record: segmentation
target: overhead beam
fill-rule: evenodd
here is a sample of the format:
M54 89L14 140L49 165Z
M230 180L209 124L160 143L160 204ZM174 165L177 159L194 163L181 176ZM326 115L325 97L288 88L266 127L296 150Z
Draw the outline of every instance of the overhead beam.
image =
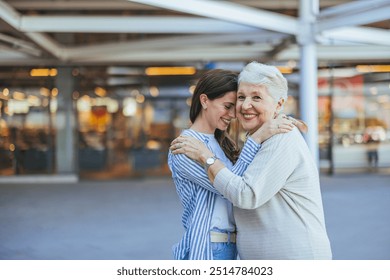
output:
M263 43L268 45L273 43L277 43L287 36L283 34L271 32L263 32L259 33L240 33L217 35L201 35L179 36L170 36L166 38L150 39L122 42L112 42L110 43L82 46L65 49L67 54L70 59L86 58L85 57L106 55L108 53L113 53L145 51L153 51L158 52L167 49L177 49L197 46L200 45L207 45L212 48L222 44L237 45L251 45L255 43Z
M238 0L233 3L221 1L189 0L185 1L173 0L166 1L150 0L138 0L121 2L135 7L148 8L144 5L153 5L152 10L156 7L165 8L196 15L201 17L184 16L180 17L162 17L100 16L22 16L8 3L16 3L21 1L0 1L0 18L30 39L38 46L60 59L59 63L70 63L84 58L91 61L87 63L102 63L99 57L93 62L96 57L112 52L122 55L131 52L159 57L161 49L171 49L180 52L180 59L185 56L185 51L192 50L191 45L204 49L200 52L193 55L194 59L205 54L204 59L213 60L212 53L216 52L216 59L227 56L231 50L219 53L219 44L233 44L239 46L243 50L244 40L249 44L265 42L270 46L279 44L282 39L296 32L297 21L295 18L243 6L236 3L245 3L250 5L250 1ZM381 18L389 18L389 0L378 0L376 1L354 1L348 4L339 5L322 11L318 27L324 28L320 34L330 43L344 41L367 44L374 44L388 47L390 39L388 30L384 30L365 27L349 27L337 28L333 26L342 26L371 21L375 21ZM39 32L48 32L119 33L183 33L192 34L203 33L203 35L181 36L172 36L168 38L137 41L118 42L69 48L65 48L51 37ZM363 60L367 57L382 57L383 61L389 59L382 54L388 54L380 49L375 49L371 45L369 49L359 49L359 57L366 50L369 54L361 56ZM353 57L354 48L350 48L342 54L347 57ZM51 4L67 2L71 5L78 5L76 1L55 1ZM258 54L264 55L264 45L259 46ZM233 60L245 55L240 54L232 55ZM264 29L275 30L264 36ZM279 52L286 46L281 43ZM139 60L129 56L129 61ZM33 55L39 55L36 47ZM261 7L260 2L252 6ZM348 22L343 22L343 18L349 18ZM91 1L80 1L86 4ZM95 1L101 4L106 1ZM28 46L24 52L28 53ZM174 52L171 59L175 59ZM16 48L15 51L24 51ZM210 47L210 52L205 51ZM120 63L120 59L114 59ZM377 54L371 53L376 50ZM36 1L25 1L31 3ZM234 51L240 52L238 48Z
M36 56L40 56L43 52L41 50L36 48L36 46L27 41L16 38L13 37L5 34L0 34L0 41L7 42L10 46L10 48L29 54Z
M361 27L346 27L344 28L340 28L324 31L322 34L322 36L329 40L328 43L332 43L332 40L340 40L353 42L357 43L372 44L377 45L390 46L390 32L387 30L377 28Z
M262 60L263 63L266 62L274 60L277 56L278 54L279 53L288 48L293 44L295 44L295 39L291 36L285 38L278 44L273 46L273 49L266 54L265 59Z
M62 10L60 11L68 10L86 10L90 11L95 10L121 10L119 11L128 10L156 10L155 7L133 3L127 1L119 0L114 1L114 0L109 1L105 0L101 1L95 0L91 6L91 0L58 0L54 1L40 0L9 0L8 3L18 10ZM286 9L290 9L294 10L297 9L297 0L288 0L266 1L240 0L232 0L231 2L238 4L257 8L274 10ZM332 6L344 3L344 0L321 0L320 5L324 7Z
M369 62L378 61L389 63L390 61L390 49L386 46L371 46L373 45L358 46L317 46L317 56L318 60L325 61L334 61L345 62L354 61L358 62L367 61ZM297 46L291 46L290 48L285 50L278 55L276 59L280 61L281 60L299 60L300 58L299 50Z
M112 62L120 64L133 63L153 63L164 62L169 63L199 61L245 61L266 59L267 55L270 50L269 46L254 44L256 45L250 46L218 47L202 46L192 48L188 47L180 49L153 51L122 52L118 53L110 52L103 56L101 55L92 56L70 60L69 63L78 64L78 63L97 64L103 64L108 62ZM322 61L329 61L333 60L350 62L351 61L364 61L371 62L373 61L390 62L390 49L385 46L317 46L317 51L318 59ZM277 61L300 60L300 53L298 47L294 45L278 54L274 59Z
M146 62L150 63L163 62L167 62L167 63L187 61L187 62L196 61L219 61L217 60L232 61L254 59L258 58L263 53L270 50L268 46L255 44L248 46L243 45L235 46L217 46L210 48L210 46L201 46L190 48L189 47L180 49L172 49L149 51L126 52L116 53L110 52L103 56L101 55L79 58L75 60L70 60L70 62L77 63L102 63L106 62L125 63L134 62L139 63Z
M319 16L319 18L323 18L337 16L341 16L350 13L358 13L366 11L379 6L387 5L389 1L387 0L364 1L360 0L361 1L353 1L347 2L343 1L337 5L333 5L320 11Z
M21 15L12 7L4 1L0 0L0 18L2 19L11 26L16 29L18 29L20 23L21 17Z
M326 9L319 14L318 20L316 27L317 32L321 32L325 30L333 29L335 28L369 24L385 20L390 19L390 1L386 0L378 0L374 1L355 1L345 4L331 8Z
M298 33L298 24L297 19L293 17L272 12L265 11L245 6L224 1L191 0L181 1L183 0L171 0L167 1L155 0L127 0L134 2L172 10L192 14L236 23L258 28L270 30L294 35Z
M38 45L43 49L55 56L57 58L61 60L66 60L67 58L64 48L54 40L50 37L44 34L32 32L28 32L30 33L25 33L25 35L35 42Z
M46 1L36 0L33 1L29 0L24 1L8 1L13 7L19 10L47 10L54 11L52 10L70 11L89 10L87 11L96 10L105 10L103 11L111 10L109 11L117 10L121 11L126 10L156 10L156 7L147 6L120 0L121 1L96 1L96 0L91 3L91 1L85 0L70 1L68 0Z
M0 52L0 66L20 66L24 67L31 66L44 66L61 65L61 62L56 59L46 59L28 56L23 54L20 52L17 54L9 52Z
M132 53L119 53L116 55L111 52L104 56L88 57L84 59L77 59L70 61L60 61L53 59L32 58L19 52L12 51L8 52L6 51L0 52L0 66L13 66L54 65L74 66L85 65L107 65L107 63L113 63L120 65L160 63L166 63L170 64L178 63L203 62L208 60L225 62L259 60L261 61L266 58L269 49L261 48L257 45L248 49L242 46L235 48L231 48L224 50L220 48L211 48L208 46L203 48L184 48L180 50L153 52L148 51ZM340 63L361 62L371 63L375 62L386 63L390 63L390 49L386 46L317 46L317 56L319 61L339 61ZM299 50L297 46L292 46L278 54L274 61L300 60Z
M252 32L259 31L259 28L233 23L225 22L218 20L193 17L141 16L133 16L129 17L121 16L23 16L21 19L20 29L24 32L61 32L84 33L223 33L246 32Z
M233 0L232 2L239 4L258 8L265 9L274 9L278 10L285 9L289 9L296 10L298 5L297 6L298 1L296 0L287 0L265 1L243 0ZM320 2L320 6L323 7L333 6L336 5L341 4L345 2L345 0L321 0Z
M36 33L30 33L28 32L24 35L28 37L34 42L43 49L52 54L59 59L63 59L64 57L63 51L61 47L47 35ZM12 7L5 2L0 0L0 17L6 22L14 28L20 32L22 32L21 27L22 16Z

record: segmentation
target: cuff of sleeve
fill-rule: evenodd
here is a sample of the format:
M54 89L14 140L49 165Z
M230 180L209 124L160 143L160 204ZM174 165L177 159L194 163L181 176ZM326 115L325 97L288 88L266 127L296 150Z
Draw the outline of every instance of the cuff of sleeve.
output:
M241 159L248 164L250 164L252 160L255 156L261 147L261 144L259 144L256 142L250 137L248 137L242 150L240 156Z
M232 176L234 176L234 174L225 167L219 171L214 179L214 183L213 184L216 189L224 196L226 196L226 191L228 187L229 182Z

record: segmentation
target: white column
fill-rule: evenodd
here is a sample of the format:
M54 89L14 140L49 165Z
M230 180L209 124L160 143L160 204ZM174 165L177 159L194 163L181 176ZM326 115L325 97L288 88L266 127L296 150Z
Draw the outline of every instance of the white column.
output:
M300 85L299 89L300 103L300 111L302 120L306 122L309 128L308 133L304 135L306 141L309 148L318 167L319 167L318 125L318 101L317 72L317 55L315 37L314 24L316 20L316 16L319 11L319 5L318 0L300 0L300 25L299 32L297 39L300 49Z
M74 88L74 78L72 75L72 68L68 67L58 67L58 75L56 80L56 84L58 91L57 101L58 105L56 116L56 126L57 131L56 136L56 161L57 173L61 175L68 174L76 174L76 167L75 138L75 123L73 105L72 96Z

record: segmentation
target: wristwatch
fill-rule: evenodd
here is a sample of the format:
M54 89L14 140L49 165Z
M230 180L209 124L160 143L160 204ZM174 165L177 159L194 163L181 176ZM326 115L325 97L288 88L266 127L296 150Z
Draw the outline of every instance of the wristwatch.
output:
M213 157L210 157L206 159L206 163L205 168L206 172L208 172L209 167L214 164L217 159L217 157L215 156L211 156Z

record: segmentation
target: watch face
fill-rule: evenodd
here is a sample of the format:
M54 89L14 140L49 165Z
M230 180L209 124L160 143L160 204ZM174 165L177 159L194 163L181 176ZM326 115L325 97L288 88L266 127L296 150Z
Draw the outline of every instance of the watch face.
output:
M213 158L208 158L206 162L209 166L210 165L214 163L215 161L215 159Z

